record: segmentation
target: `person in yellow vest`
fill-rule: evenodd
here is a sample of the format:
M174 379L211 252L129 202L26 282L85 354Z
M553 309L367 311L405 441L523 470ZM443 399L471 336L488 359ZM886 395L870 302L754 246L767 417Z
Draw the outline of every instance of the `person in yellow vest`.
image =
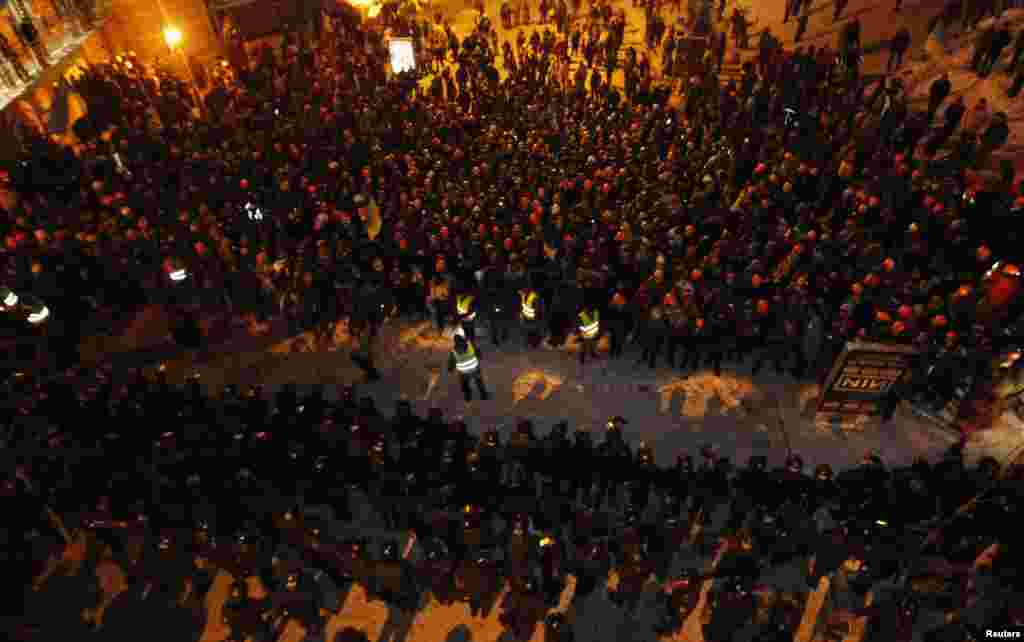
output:
M580 339L580 344L579 357L581 365L585 364L587 355L596 360L597 356L596 351L596 346L600 333L600 322L599 313L597 309L585 304L580 306L579 312L577 316L577 333Z
M472 344L476 345L475 322L477 314L475 295L468 291L464 291L456 296L456 315L465 336Z
M532 348L538 347L543 339L541 301L539 294L534 288L528 287L520 290L520 316L527 347Z
M450 354L448 366L449 372L454 370L458 371L463 392L466 401L471 401L473 397L471 382L475 382L482 400L486 401L489 397L482 375L479 359L479 354L474 344L462 335L456 334L453 338L453 349Z

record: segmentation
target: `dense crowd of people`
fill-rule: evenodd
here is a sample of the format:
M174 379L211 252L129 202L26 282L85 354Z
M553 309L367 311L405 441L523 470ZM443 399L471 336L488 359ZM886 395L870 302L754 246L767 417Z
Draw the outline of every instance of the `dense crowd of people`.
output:
M932 131L892 82L865 87L855 70L811 49L786 52L769 45L738 81L720 84L714 66L677 69L657 78L645 56L622 44L622 16L596 17L579 62L567 33L505 46L504 77L498 71L490 21L461 42L454 37L443 70L425 91L410 77L387 78L383 40L348 19L336 20L317 43L289 38L279 52L265 45L244 68L220 74L200 111L185 84L153 74L131 57L89 69L77 83L91 106L89 117L76 126L87 142L74 151L41 138L29 158L8 173L21 198L5 218L5 286L47 301L72 356L76 323L97 308L118 309L168 296L168 275L186 268L189 294L176 296L178 312L197 302L263 317L288 309L298 324L326 326L339 317L362 315L378 322L381 296L397 312L453 319L458 294L477 293L483 317L512 323L520 306L504 304L526 289L540 295L543 327L557 341L571 331L581 302L598 309L610 338L639 337L649 356L704 353L713 362L747 352L798 372L825 362L851 337L913 342L925 352L950 356L962 371L964 347L981 356L1005 348L1005 330L1020 324L1020 307L996 301L986 276L1020 277L1006 259L1019 236L1021 204L1008 164L1000 179L979 183L969 171L1006 139L992 131L1007 124L976 122L955 102L942 110L946 124ZM609 81L622 70L626 95ZM980 211L991 212L991 225L971 220Z
M463 595L479 615L507 582L512 595L501 621L525 640L572 572L582 597L617 569L616 601L631 612L652 573L663 583L664 631L678 630L705 573L717 577L704 639L790 639L810 586L826 575L834 582L826 628L840 629L858 614L871 617L874 640L906 639L913 621L943 641L996 622L1020 625L1019 557L1007 513L1019 507L1018 487L1000 483L993 462L968 470L957 451L941 463L890 472L873 456L854 472L806 476L796 455L775 473L757 459L738 472L713 450L658 471L646 446L632 454L616 417L600 445L562 424L541 440L524 421L505 446L492 431L478 440L436 413L421 420L404 404L391 419L349 392L336 405L286 389L272 405L258 393L208 398L194 381L185 391L108 368L82 374L72 369L84 319L146 303L163 303L187 330L210 308L259 323L281 313L323 335L341 318L370 338L387 314L432 318L438 325L488 323L497 343L519 322L529 345L608 335L613 359L633 336L647 365L682 354L682 366L753 356L755 371L767 360L798 375L821 373L850 338L914 342L923 354L919 391L942 404L965 374L987 379L1015 363L1002 355L1021 326L1018 267L1008 261L1019 238L1024 200L1010 164L985 183L976 177L1005 136L951 104L941 110L946 125L930 129L947 96L919 115L891 81L864 86L856 57L803 48L787 53L769 36L740 79L720 82L718 66L669 55L661 75L651 66L662 35L647 34L652 53L625 46L623 14L597 10L586 25L502 45L488 19L461 41L449 28L433 80L387 75L385 41L346 12L330 17L317 41L288 34L280 50L265 45L244 65L219 71L200 107L187 86L129 56L87 69L77 83L89 106L75 150L42 138L6 176L19 202L2 216L5 321L30 301L45 301L62 375L44 385L15 377L4 419L7 444L52 450L20 461L4 487L18 524L36 524L41 504L90 537L85 563L57 563L29 597L25 635L69 637L92 627L113 639L142 629L177 640L200 633L202 596L218 567L238 580L225 612L233 635L269 639L290 619L299 619L313 641L353 581L408 615L426 590L442 601ZM426 559L406 560L394 542L342 541L352 493L362 491L392 529L413 529ZM36 577L56 544L42 526L7 532ZM710 546L720 535L726 544L712 572ZM546 624L562 636L571 625L558 615ZM863 592L886 585L865 608ZM573 469L551 465L572 454Z
M889 470L874 453L852 470L808 469L796 453L775 469L761 456L740 467L712 447L678 455L673 466L657 467L652 449L642 443L634 450L623 437L625 418L613 417L603 438L560 422L543 435L526 419L506 436L493 429L478 437L433 409L424 419L401 401L389 417L349 386L331 403L321 386L305 396L288 386L269 399L259 387L211 396L194 380L182 389L157 379L101 371L97 378L40 385L23 378L9 397L30 401L5 413L23 455L3 485L9 549L25 561L8 569L34 578L20 622L25 639L66 639L94 633L100 639L120 640L139 635L171 640L197 639L208 623L206 595L220 569L235 581L222 611L230 639L275 640L290 619L300 623L308 640L323 640L327 620L341 610L354 583L393 610L397 628L408 628L429 595L443 604L466 599L475 618L499 608L500 620L518 640L527 640L543 619L551 640L567 640L587 596L598 590L627 614L654 599L660 634L678 630L692 609L705 579L714 580L703 627L705 640L792 640L809 594L827 576L832 584L817 629L828 639L838 639L856 617L869 617L868 641L910 640L911 630L927 631L926 640L965 640L968 632L1021 625L1021 562L1013 516L1021 507L1021 476L987 459L970 468L955 447L942 461ZM557 609L570 573L575 577L572 612ZM414 533L415 542L402 551L405 533ZM373 508L372 520L357 506ZM611 571L619 579L606 589Z

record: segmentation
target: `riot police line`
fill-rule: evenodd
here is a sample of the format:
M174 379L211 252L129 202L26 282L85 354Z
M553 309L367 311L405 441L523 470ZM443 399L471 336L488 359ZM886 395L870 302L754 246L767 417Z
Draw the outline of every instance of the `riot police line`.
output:
M824 465L809 474L798 454L774 471L758 456L739 469L714 448L677 456L674 466L659 469L647 444L633 450L622 436L624 417L611 418L599 439L562 421L541 437L530 420L519 420L507 440L494 428L476 438L462 421L448 422L436 408L423 419L403 400L389 417L351 387L342 388L339 402L327 402L322 386L305 396L286 385L271 404L257 386L244 392L230 386L219 399L207 397L194 381L182 391L156 384L115 401L100 390L95 400L82 402L81 415L104 429L44 437L51 442L103 450L103 456L70 462L51 455L23 461L11 490L51 506L74 534L89 533L95 560L115 560L140 592L190 585L190 594L210 589L210 569L224 569L237 580L225 612L232 635L271 639L295 619L314 637L343 605L345 591L355 584L409 617L424 606L428 594L441 602L468 600L474 615L487 615L503 593L500 620L522 638L549 614L551 629L572 630L559 603L572 575L574 602L604 587L613 569L619 581L607 595L628 613L634 612L654 577L661 587L659 629L677 631L695 605L703 579L715 578L705 639L728 639L735 627L749 625L775 566L793 564L807 586L774 586L773 591L800 595L856 557L865 571L849 572L849 586L868 586L880 577L913 576L922 551L959 562L1006 538L1007 517L1020 503L1019 487L999 481L998 466L988 460L972 470L955 450L942 463L890 470L872 454L857 468L836 474ZM356 520L355 497L366 497L385 527L369 532ZM780 611L759 639L792 632L793 618ZM725 556L714 570L708 560L718 542L725 541ZM905 543L893 561L891 545L897 538ZM972 497L980 497L967 512L957 509ZM416 545L402 547L407 532ZM908 585L903 597L918 599Z

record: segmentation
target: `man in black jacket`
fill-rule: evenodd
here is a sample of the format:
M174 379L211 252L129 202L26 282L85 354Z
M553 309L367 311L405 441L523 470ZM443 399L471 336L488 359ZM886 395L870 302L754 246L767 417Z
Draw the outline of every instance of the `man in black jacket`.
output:
M939 106L946 98L952 90L952 83L949 82L949 74L943 74L939 79L932 83L931 87L928 91L928 123L930 126L935 119L935 115L939 110Z
M993 66L999 59L1003 51L1012 41L1012 36L1007 26L1004 24L995 31L992 41L984 55L979 70L979 74L983 77L987 77L991 71Z
M1012 98L1017 96L1024 85L1024 61L1016 60L1008 71L1013 71L1013 81L1010 88L1007 91L1007 96Z
M786 344L783 338L785 334L784 319L780 311L768 311L766 307L764 312L761 316L759 323L763 340L760 350L756 351L751 373L756 375L761 369L763 363L768 360L773 360L777 374L783 374L784 364L787 359Z
M4 35L0 33L0 57L11 65L21 82L25 82L29 80L30 76L22 63L18 54L10 44Z
M926 145L926 154L930 156L935 154L939 149L943 145L947 142L959 125L966 111L963 96L958 96L954 102L947 108L944 114L944 124L941 130L933 135Z
M581 489L583 493L583 501L588 501L595 478L593 448L590 432L578 429L574 433L574 440L572 448L572 454L573 468L575 475L571 481L570 500L575 502Z
M986 30L976 42L970 65L971 69L977 73L981 73L983 65L989 54L996 40L997 28L993 25Z
M49 55L37 29L31 19L26 16L19 25L19 35L26 44L32 49L38 60L41 67L46 68L50 66Z
M1007 143L1009 132L1007 116L1004 112L998 112L993 119L991 123L981 135L980 145L976 153L975 162L976 166L980 169L984 169L992 153Z
M894 36L890 44L890 56L887 65L887 72L891 72L894 68L898 68L902 64L903 58L911 43L911 36L909 31L906 27L902 27Z
M639 363L646 362L649 368L655 368L657 357L666 343L668 328L664 319L663 308L655 305L649 312L649 316L642 328L642 341L643 349Z

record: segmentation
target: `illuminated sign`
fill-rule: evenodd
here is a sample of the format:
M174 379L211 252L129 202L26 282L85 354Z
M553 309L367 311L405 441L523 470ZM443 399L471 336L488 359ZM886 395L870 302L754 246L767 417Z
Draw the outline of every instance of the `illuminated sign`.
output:
M911 346L871 343L854 341L847 344L835 363L827 379L819 401L818 411L839 414L873 415L880 413L880 404L891 391L892 387L910 374L917 354Z
M392 38L388 43L391 71L396 74L408 71L414 71L416 68L415 55L412 40L408 38Z
M893 382L893 381L871 377L861 377L842 375L832 390L854 392L863 391L873 391L886 392Z

